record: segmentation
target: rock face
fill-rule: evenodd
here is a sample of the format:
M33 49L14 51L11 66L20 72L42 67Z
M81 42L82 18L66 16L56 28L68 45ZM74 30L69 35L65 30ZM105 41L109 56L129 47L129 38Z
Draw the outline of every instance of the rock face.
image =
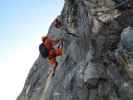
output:
M48 74L48 69L50 66L47 61L47 59L42 58L40 54L30 71L25 83L24 87L21 93L16 100L133 100L133 66L132 62L133 62L131 54L126 53L124 49L125 48L121 49L121 37L124 29L128 27L133 25L133 8L128 9L124 9L123 11L116 9L118 5L115 4L114 0L65 0L64 7L60 16L58 16L64 25L59 29L54 29L52 25L50 27L49 32L55 35L60 33L64 38L64 56L57 58L59 65L58 69L53 77L49 80L47 80ZM133 6L133 0L128 1L131 7ZM47 91L43 92L46 87Z

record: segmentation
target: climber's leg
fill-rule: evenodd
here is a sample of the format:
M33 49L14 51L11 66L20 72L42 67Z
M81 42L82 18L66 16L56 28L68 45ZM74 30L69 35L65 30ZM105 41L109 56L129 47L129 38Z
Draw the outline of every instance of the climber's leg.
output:
M54 77L58 64L56 61L53 67L53 75Z
M56 60L56 58L51 58L53 59L50 59L49 63L53 66L49 68L49 70L48 75L53 74L54 75L58 64Z
M49 67L48 74L49 76L51 72L52 74L53 69L52 65L51 67Z

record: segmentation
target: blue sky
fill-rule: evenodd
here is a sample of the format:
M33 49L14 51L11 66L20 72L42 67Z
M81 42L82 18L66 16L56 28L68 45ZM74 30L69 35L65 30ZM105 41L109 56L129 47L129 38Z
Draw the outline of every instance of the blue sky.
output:
M13 48L17 46L21 43L25 42L24 44L31 42L33 37L35 39L36 37L47 33L48 28L51 22L59 13L63 4L63 0L54 0L54 3L53 0L0 0L0 38L0 42L2 46L0 49L1 50L0 54L1 56L5 56L5 51L7 55L7 53L6 51L10 52ZM3 57L2 58L3 60Z
M49 26L56 16L60 14L61 11L63 6L64 0L0 0L0 70L0 77L2 82L0 82L0 94L4 94L0 98L3 100L15 100L16 97L22 89L25 79L29 71L29 70L36 59L39 53L38 50L38 46L41 41L40 40L41 36L46 35L46 34L48 30ZM6 91L9 90L9 93ZM11 94L8 96L6 95Z

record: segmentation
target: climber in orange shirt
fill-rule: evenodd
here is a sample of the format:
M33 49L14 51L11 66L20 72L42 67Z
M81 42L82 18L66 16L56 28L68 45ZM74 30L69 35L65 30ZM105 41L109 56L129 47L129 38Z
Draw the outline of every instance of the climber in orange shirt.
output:
M62 38L57 40L53 40L50 38L49 38L46 36L47 37L43 37L42 40L44 47L46 47L48 51L48 59L50 64L53 65L52 71L53 69L53 75L54 73L55 72L58 65L58 62L56 61L56 57L64 55L63 54L62 50L63 46L63 39ZM61 44L56 48L53 47L58 43L60 42Z

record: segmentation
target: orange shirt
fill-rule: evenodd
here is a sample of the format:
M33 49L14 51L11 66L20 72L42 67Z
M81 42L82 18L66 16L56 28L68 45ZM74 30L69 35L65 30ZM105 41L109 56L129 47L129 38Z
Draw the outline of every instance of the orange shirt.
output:
M50 39L46 37L45 39L44 37L43 44L45 45L49 52L48 51L49 55L48 53L49 61L49 63L55 65L57 65L56 57L59 56L60 56L64 53L62 53L62 49L60 48L55 48L57 49L53 48L53 40Z

